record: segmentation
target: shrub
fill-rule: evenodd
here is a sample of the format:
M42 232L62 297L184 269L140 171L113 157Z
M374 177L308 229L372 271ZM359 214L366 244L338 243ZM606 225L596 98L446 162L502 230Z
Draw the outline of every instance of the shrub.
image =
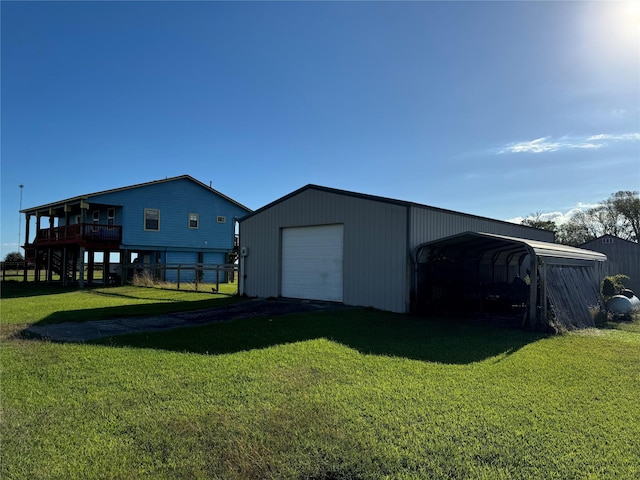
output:
M149 272L145 270L139 273L134 274L132 285L136 286L153 287L155 282L154 281L153 275Z
M618 294L625 288L624 281L629 279L628 275L620 274L615 274L617 275L603 277L604 278L601 284L601 292L602 296L605 301L611 297Z

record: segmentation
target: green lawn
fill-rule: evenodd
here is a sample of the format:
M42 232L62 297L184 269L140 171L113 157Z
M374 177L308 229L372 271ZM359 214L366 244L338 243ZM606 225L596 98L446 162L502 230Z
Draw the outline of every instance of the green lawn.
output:
M154 315L210 307L237 301L237 297L229 295L223 287L227 284L221 284L221 293L212 294L210 287L205 290L202 285L199 292L191 291L129 286L78 289L45 284L7 282L2 284L0 294L2 298L0 305L3 325L23 325L37 323L41 324L104 319L110 318ZM228 289L234 289L233 283Z
M640 333L632 328L592 330L553 337L450 320L426 320L365 309L252 319L177 331L116 337L85 346L6 338L0 350L2 371L2 450L0 478L100 478L343 479L395 478L546 479L635 479L640 478ZM136 298L152 288L126 294Z

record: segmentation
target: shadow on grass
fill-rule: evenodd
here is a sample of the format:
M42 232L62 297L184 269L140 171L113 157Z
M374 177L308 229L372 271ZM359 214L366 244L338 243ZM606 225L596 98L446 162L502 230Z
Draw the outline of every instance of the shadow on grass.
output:
M510 355L526 345L544 338L544 334L453 320L427 319L366 309L345 309L339 310L256 318L247 318L231 322L159 332L124 335L99 339L88 343L120 347L147 348L215 355L233 353L322 338L337 342L363 353L450 364L466 364L501 355Z
M16 281L5 281L1 283L0 292L0 296L3 298L24 298L28 297L41 296L64 293L74 291L78 289L78 286L63 286L60 284L53 284Z
M237 296L220 297L194 301L166 300L159 302L88 309L60 311L51 314L33 325L51 325L70 322L81 322L122 318L144 317L164 315L225 306L241 301ZM125 298L140 299L145 297L138 296L116 295ZM149 300L158 300L150 296Z
M115 289L112 291L108 291L104 289L100 289L99 291L92 291L93 294L106 297L139 300L158 300L158 295L143 296L138 294L134 295L120 293L120 291ZM202 291L177 290L175 289L165 289L154 287L135 287L139 290L148 289L151 291L155 292L159 290L167 292L180 294L181 293L191 293L207 295L211 295L212 292ZM215 300L221 300L223 305L226 299L238 296L234 293L230 294L221 292L217 292L213 295L216 295ZM172 299L166 299L167 302L185 303L178 298ZM206 299L205 301L211 301L211 299Z

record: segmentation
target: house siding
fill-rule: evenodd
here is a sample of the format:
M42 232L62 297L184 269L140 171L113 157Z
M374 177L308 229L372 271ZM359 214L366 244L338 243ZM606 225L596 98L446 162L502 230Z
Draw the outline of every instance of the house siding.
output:
M92 204L121 205L116 211L116 222L120 221L123 228L122 248L133 248L143 246L147 249L154 248L163 249L169 247L174 250L185 249L196 251L216 249L222 251L229 251L233 248L234 234L234 219L246 214L245 210L188 179L179 179L174 181L147 185L134 189L108 193L89 197L89 219L93 210ZM144 226L144 209L158 209L160 213L160 227L158 231L145 231ZM199 225L197 229L189 228L188 220L190 212L199 214ZM226 216L226 223L217 223L217 216ZM106 224L107 207L103 207L102 215Z

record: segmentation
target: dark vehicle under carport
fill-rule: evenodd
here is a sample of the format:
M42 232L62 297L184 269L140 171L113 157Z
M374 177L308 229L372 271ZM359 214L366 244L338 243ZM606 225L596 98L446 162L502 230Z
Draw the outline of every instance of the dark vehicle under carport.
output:
M416 267L414 309L422 314L491 318L513 325L539 330L561 330L594 326L593 313L600 303L599 284L602 277L602 266L607 257L600 253L564 245L485 233L467 232L420 245L415 250Z

